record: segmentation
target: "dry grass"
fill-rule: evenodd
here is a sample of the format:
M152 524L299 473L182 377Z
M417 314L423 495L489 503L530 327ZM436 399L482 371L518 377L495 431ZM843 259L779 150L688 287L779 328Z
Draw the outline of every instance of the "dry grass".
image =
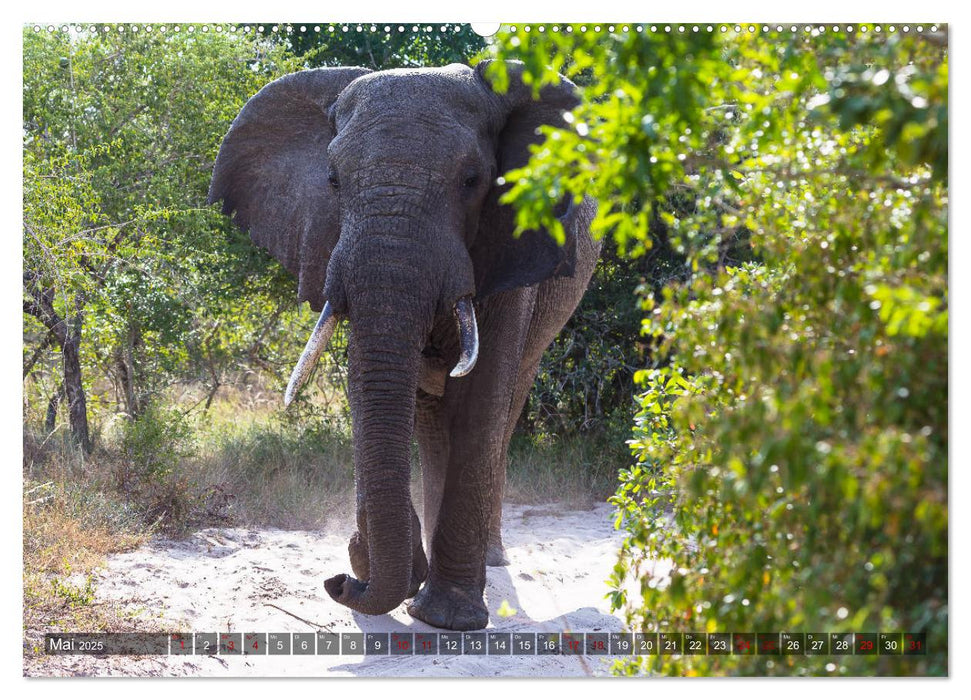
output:
M197 440L199 447L197 455L183 464L182 474L199 488L222 500L224 522L254 527L278 527L288 529L321 529L335 513L349 511L354 487L352 446L348 429L341 419L330 416L321 416L306 423L283 416L276 410L257 410L246 413L234 412L229 402L214 406L206 425L201 428Z
M603 501L617 489L617 470L629 463L629 454L626 445L619 441L615 444L608 443L605 439L586 435L574 435L566 437L544 436L537 438L515 435L510 448L505 498L517 502L534 504L556 502L574 506L587 505L594 501Z
M25 445L25 471L23 509L23 593L25 654L39 654L44 633L60 631L132 631L150 628L151 622L96 602L93 573L109 554L134 548L145 540L149 532L123 501L113 498L103 479L104 473L93 462L83 460L67 446L41 449L36 445ZM77 478L83 469L88 478ZM35 461L40 456L44 463Z

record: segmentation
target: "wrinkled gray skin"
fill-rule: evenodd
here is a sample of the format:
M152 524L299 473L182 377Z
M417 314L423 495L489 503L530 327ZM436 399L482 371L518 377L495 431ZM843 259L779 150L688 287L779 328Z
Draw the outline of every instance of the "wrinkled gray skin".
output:
M413 596L407 612L433 626L457 630L480 629L489 621L483 597L487 565L507 564L499 530L509 440L545 350L573 312L589 282L600 248L588 235L595 202L557 203L567 240L560 248L544 230L513 237L513 212L496 201L505 190L496 177L524 163L541 124L562 124L562 113L577 104L572 83L545 88L537 101L519 79L520 65L510 64L510 89L501 96L492 89L480 66L476 69L456 64L444 68L372 72L358 68L327 68L295 73L269 84L245 105L223 142L214 170L209 201L224 201L224 210L299 279L299 296L319 312L326 300L350 326L348 387L352 420L357 496L357 529L348 546L354 577L339 574L324 583L333 599L365 614L384 614ZM460 354L453 305L466 294L474 297L480 340L478 363L466 377L447 376ZM427 560L409 490L409 445L416 435L423 474Z

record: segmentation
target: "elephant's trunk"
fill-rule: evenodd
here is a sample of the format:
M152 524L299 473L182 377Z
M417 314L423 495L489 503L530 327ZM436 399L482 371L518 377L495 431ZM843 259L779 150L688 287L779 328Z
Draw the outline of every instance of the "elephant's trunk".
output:
M383 168L368 175L381 186L346 194L350 203L342 225L341 239L331 256L325 295L339 315L347 318L350 328L348 351L348 394L352 417L355 470L358 499L359 538L355 539L354 572L367 582L342 574L325 581L325 588L336 601L364 614L385 614L401 604L426 574L426 565L410 495L410 448L421 357L438 313L454 307L469 352L463 351L459 369L464 373L471 371L477 352L475 321L470 300L456 304L474 291L471 261L459 238L444 228L429 227L409 213L424 211L424 204L411 200L411 192L399 195L383 185L389 176Z
M364 614L385 614L400 604L412 591L412 568L416 546L410 492L410 444L413 427L421 350L433 320L436 297L422 290L421 280L415 278L414 268L383 266L372 279L360 279L349 292L348 318L350 325L348 369L348 392L352 417L355 470L359 501L363 503L366 525L360 532L366 537L369 581L360 581L348 575L339 575L325 582L326 591L337 601ZM368 274L376 274L373 262Z

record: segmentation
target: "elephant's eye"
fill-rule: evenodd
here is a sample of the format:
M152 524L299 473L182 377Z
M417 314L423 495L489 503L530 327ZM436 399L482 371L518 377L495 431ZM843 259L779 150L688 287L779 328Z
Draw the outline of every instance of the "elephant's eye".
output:
M334 190L338 190L340 186L339 180L336 174L331 173L328 177L328 181L331 186Z
M467 189L472 189L478 184L479 180L478 175L469 175L463 182L463 187Z

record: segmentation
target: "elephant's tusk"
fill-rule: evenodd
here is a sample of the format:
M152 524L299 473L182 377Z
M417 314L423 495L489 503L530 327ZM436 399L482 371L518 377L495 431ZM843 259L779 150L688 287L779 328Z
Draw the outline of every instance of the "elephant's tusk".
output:
M299 390L307 380L328 343L337 325L338 320L334 313L328 300L325 305L301 356L298 361L292 373L286 389L284 400L285 406L289 406Z
M477 324L472 302L469 297L463 297L456 302L454 308L461 344L461 351L459 361L450 373L450 377L463 377L472 370L476 363L479 349Z

